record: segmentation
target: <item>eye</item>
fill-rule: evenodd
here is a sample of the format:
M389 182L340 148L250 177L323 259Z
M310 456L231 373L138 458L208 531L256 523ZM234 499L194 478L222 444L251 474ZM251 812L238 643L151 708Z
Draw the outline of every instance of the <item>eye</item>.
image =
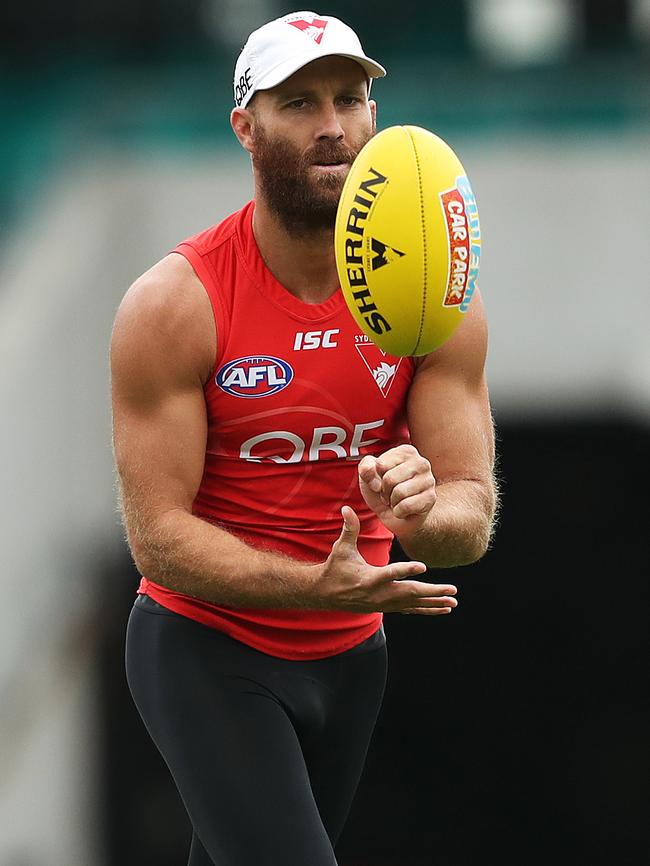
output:
M340 100L342 104L346 106L350 106L355 105L361 102L361 99L356 96L349 95L343 96Z
M288 103L288 108L300 109L304 108L307 104L306 100L302 98L298 98L293 100Z

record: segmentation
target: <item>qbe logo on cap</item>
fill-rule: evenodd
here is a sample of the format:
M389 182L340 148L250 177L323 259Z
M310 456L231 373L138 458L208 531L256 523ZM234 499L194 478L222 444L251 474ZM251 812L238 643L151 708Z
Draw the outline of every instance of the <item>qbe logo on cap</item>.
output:
M234 91L235 102L238 107L241 105L246 96L252 88L251 69L249 66L240 77L238 81L235 82Z

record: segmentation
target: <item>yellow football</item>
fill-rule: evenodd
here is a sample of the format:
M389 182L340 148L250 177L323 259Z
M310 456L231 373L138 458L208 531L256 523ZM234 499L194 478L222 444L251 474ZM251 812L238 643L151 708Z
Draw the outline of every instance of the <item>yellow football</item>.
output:
M473 192L460 160L448 144L430 131L416 126L393 126L378 133L362 148L347 176L338 207L335 230L335 256L342 290L351 313L365 334L387 353L399 356L425 355L442 345L461 323L477 285L481 245L478 211Z

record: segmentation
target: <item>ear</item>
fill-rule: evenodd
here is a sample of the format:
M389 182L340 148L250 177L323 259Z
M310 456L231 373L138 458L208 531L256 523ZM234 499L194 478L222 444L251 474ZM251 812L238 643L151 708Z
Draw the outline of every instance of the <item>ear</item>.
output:
M230 117L230 121L233 131L243 148L249 152L252 152L252 128L254 121L253 113L249 109L234 108L231 113Z
M369 105L372 121L373 132L377 131L376 130L376 115L377 105L375 100L371 99L368 103Z

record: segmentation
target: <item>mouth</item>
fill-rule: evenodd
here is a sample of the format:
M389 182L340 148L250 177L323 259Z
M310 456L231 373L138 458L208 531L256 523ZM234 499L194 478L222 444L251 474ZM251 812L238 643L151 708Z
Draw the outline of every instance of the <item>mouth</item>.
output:
M341 161L337 161L335 162L323 162L313 163L312 166L318 170L327 171L338 171L347 170L349 167L349 163Z

